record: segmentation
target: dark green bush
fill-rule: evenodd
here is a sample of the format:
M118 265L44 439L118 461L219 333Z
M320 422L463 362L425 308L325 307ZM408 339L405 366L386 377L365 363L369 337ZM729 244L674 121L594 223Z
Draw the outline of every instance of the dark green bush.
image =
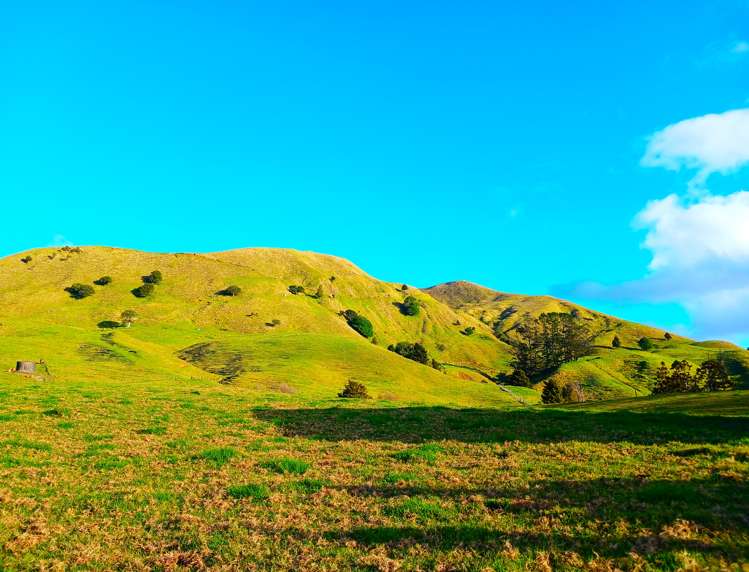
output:
M611 344L613 348L618 348L621 346L621 342L619 337L616 335L615 335L612 340L612 344Z
M371 338L374 334L373 326L369 320L365 317L350 309L341 313L346 320L349 326L365 338Z
M400 309L401 313L407 316L415 316L419 314L420 310L420 305L418 301L415 297L411 296L407 296L404 300L400 305Z
M116 321L110 320L103 320L96 325L100 328L107 329L113 329L118 328L122 326L122 324Z
M155 289L153 283L145 283L140 286L132 290L131 293L136 297L141 298L145 298L149 296L153 293Z
M361 383L354 380L350 379L345 386L338 396L342 398L351 398L370 399L365 385Z
M231 285L220 291L216 294L223 296L227 296L232 297L237 296L243 292L241 288L235 285Z
M462 334L466 336L472 336L475 331L475 327L471 326L469 326L467 327L461 331Z
M646 337L642 337L638 342L638 346L644 351L648 351L652 349L653 349L654 345L652 341L648 338Z
M304 286L298 285L291 285L287 287L290 293L295 295L302 294L306 291L305 290Z
M32 257L29 255L26 256L20 259L22 263L27 264L32 261Z
M93 287L86 284L76 283L64 289L69 293L72 298L77 299L82 299L92 295L96 292Z
M144 284L153 284L157 285L161 283L163 279L162 273L158 270L153 270L149 275L142 276L142 280Z
M111 276L103 276L93 281L93 283L99 286L104 286L109 284L113 281Z
M424 364L429 364L429 357L426 349L421 343L399 342L395 345L390 345L388 349L408 359Z

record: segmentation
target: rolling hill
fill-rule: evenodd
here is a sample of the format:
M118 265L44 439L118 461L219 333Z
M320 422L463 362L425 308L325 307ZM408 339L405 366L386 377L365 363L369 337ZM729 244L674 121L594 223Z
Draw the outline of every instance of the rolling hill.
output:
M422 290L377 280L342 258L292 250L256 248L209 254L161 254L103 247L37 249L0 260L0 362L6 370L22 359L45 361L44 373L61 380L111 379L113 383L145 383L156 378L178 382L193 379L233 384L266 400L281 400L290 395L312 400L332 400L350 377L365 383L374 397L385 401L466 405L510 405L538 400L538 390L498 387L487 379L508 368L513 332L525 320L548 311L573 312L597 334L595 354L561 367L557 377L581 381L590 397L624 397L647 394L655 367L663 360L686 359L698 363L719 351L731 356L733 373L746 378L748 353L730 344L700 343L678 336L666 341L661 330L613 318L553 297L505 294L465 282L453 282ZM387 346L402 341L423 343L431 357L445 366L443 371L407 360L387 350ZM349 308L371 320L375 334L370 341L354 331L340 314ZM132 292L153 269L164 275L151 296L137 299ZM93 285L94 295L75 300L65 289L74 283ZM110 328L125 310L134 310L139 317L131 328ZM415 297L421 306L417 316L404 315L400 307L407 295ZM635 341L644 336L654 339L654 351L639 351ZM242 289L238 296L223 296L219 292L232 284ZM109 284L95 287L92 282L103 276L112 277ZM615 333L622 339L622 348L610 348ZM288 287L304 286L304 293L292 294Z

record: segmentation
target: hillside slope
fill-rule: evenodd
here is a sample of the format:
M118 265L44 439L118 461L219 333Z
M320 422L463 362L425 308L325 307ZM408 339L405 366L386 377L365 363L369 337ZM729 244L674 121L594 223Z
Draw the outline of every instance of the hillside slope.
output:
M575 313L595 336L593 354L563 366L555 375L562 383L580 381L590 397L601 398L628 397L647 394L652 386L656 369L662 361L668 364L677 359L690 361L695 366L720 354L741 387L749 387L749 352L728 342L717 341L697 342L675 334L666 339L664 330L624 320L585 308L571 302L547 296L529 296L504 293L464 281L457 281L439 285L423 290L446 304L463 317L477 319L492 330L498 338L512 341L515 336L515 330L526 321L546 312ZM654 344L652 351L641 351L637 342L645 336ZM622 347L612 348L613 336L618 336Z
M79 249L39 249L0 260L0 360L6 370L22 359L45 360L53 376L64 380L106 376L119 379L147 379L153 376L229 380L261 393L283 396L284 392L298 392L308 398L333 398L349 377L365 382L374 396L383 395L390 399L463 404L474 403L516 403L514 399L472 371L492 371L506 367L509 351L478 319L460 317L448 306L413 288L404 293L399 286L378 281L345 260L330 256L279 249L250 249L210 254L158 254L103 247L86 247ZM449 375L405 359L385 349L398 341L422 342L437 361L461 366L450 370L461 375ZM376 344L355 333L338 313L351 308L370 319L374 327ZM130 291L141 284L141 276L158 269L164 277L152 296L137 299ZM91 284L103 275L112 277L111 285L96 286L94 295L76 301L64 289L74 283ZM134 310L140 317L131 328L105 329L97 324L118 320L123 310ZM422 307L418 316L404 316L398 307L407 294L418 298ZM477 327L477 334L467 339L454 324L461 320ZM240 286L243 292L234 298L216 294L230 285ZM290 294L289 285L303 285L306 292L320 295ZM203 352L182 353L193 346L202 347Z
M730 355L734 374L747 377L748 353L720 342L697 342L676 336L665 341L662 331L610 317L559 299L505 294L464 282L450 283L423 290L377 280L346 260L331 256L291 250L258 248L207 254L162 254L103 247L37 249L0 260L0 363L6 371L18 360L43 360L51 378L59 381L97 379L147 383L157 377L178 383L188 380L232 383L265 399L335 400L338 391L351 378L364 382L374 397L385 401L466 405L505 405L538 401L538 390L498 387L487 379L509 368L514 330L524 321L550 311L574 312L597 334L595 354L561 367L557 377L582 382L590 398L626 397L648 393L657 364L679 358L699 362L719 352ZM385 348L400 341L423 343L432 358L444 365L444 372L402 358ZM340 314L350 308L371 320L375 334L371 341L356 333ZM164 278L150 297L136 298L132 292L152 270L159 270ZM65 289L75 282L94 286L94 295L74 300ZM131 328L107 328L126 310L134 310L139 317ZM419 299L419 315L403 315L400 305L408 295ZM656 347L651 353L638 350L636 342L642 335L653 339ZM231 284L241 288L241 295L229 298L218 293ZM622 348L611 349L611 339L616 334L623 340ZM113 279L109 285L92 285L102 275ZM291 294L291 285L304 286L305 293Z

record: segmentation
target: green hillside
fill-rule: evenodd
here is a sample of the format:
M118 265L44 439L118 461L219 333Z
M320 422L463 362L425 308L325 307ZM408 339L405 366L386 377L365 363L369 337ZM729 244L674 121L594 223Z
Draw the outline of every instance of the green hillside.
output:
M664 330L615 318L566 301L547 296L526 296L499 292L467 282L460 281L442 284L424 290L436 298L447 304L467 320L472 318L480 321L502 339L512 340L519 325L546 312L574 313L595 334L593 355L566 364L553 376L563 383L574 381L580 382L589 398L603 399L647 395L652 387L656 368L662 362L669 364L675 360L687 360L695 366L720 354L739 387L749 387L749 352L729 342L717 341L697 342L672 333L670 339L666 339ZM642 352L637 343L642 337L649 339L654 348ZM622 345L616 349L612 347L613 336L618 336Z
M450 283L423 290L377 280L347 261L336 257L282 249L247 249L211 254L161 254L102 247L38 249L0 260L0 361L7 371L19 360L43 360L51 377L78 381L105 377L113 380L190 379L233 383L260 397L284 401L289 395L316 400L333 399L350 377L366 384L373 397L392 402L498 405L537 402L538 391L509 387L499 388L488 379L509 368L514 331L523 321L551 311L574 312L596 335L595 354L565 365L555 374L561 381L581 381L588 398L609 398L648 394L657 364L685 358L697 364L718 352L729 356L733 374L745 383L749 353L723 342L696 342L677 336L665 341L662 331L597 313L571 303L548 297L504 294L465 282ZM442 370L415 363L386 350L387 346L401 341L422 343ZM375 336L367 340L352 329L340 313L352 309L372 322ZM151 296L139 299L132 292L153 269L164 275ZM139 317L130 328L106 328L126 310L134 310ZM94 295L76 300L65 289L76 282L93 286ZM404 315L400 306L409 295L421 305L417 315ZM654 350L643 353L635 342L644 335L654 341ZM224 296L219 293L231 284L241 289L239 296ZM621 348L610 348L614 334L622 340ZM93 285L102 276L112 277L108 285ZM289 286L303 286L304 293L291 294Z

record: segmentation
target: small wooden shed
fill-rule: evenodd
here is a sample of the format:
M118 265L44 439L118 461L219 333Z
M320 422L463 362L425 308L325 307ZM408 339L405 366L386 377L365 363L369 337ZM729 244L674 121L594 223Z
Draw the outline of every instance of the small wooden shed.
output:
M25 373L32 374L36 372L36 366L35 362L31 361L17 361L16 368L16 373Z

